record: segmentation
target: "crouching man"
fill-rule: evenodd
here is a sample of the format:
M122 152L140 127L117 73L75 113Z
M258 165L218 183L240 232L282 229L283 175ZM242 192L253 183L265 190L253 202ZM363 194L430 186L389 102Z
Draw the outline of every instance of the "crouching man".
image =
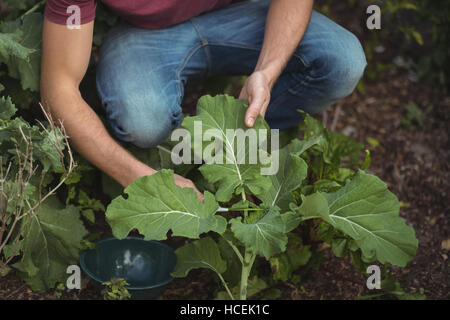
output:
M352 92L363 73L366 63L362 47L354 35L319 13L312 10L314 0L259 0L233 2L229 0L122 0L104 0L102 1L124 19L119 25L110 30L101 48L97 72L97 88L111 128L117 138L143 148L155 146L164 141L183 119L181 105L185 83L191 78L218 75L249 75L239 97L250 101L245 124L251 128L255 119L261 113L272 128L286 129L296 125L302 119L296 109L302 109L309 113L317 113ZM47 0L44 25L41 87L41 100L55 118L62 120L73 147L93 164L124 186L141 176L153 174L155 170L137 160L110 136L98 117L81 96L78 86L84 76L90 59L96 4L96 0ZM67 9L74 5L79 9L81 29L66 27L72 11ZM190 180L175 174L175 183L182 187L193 187L201 195Z

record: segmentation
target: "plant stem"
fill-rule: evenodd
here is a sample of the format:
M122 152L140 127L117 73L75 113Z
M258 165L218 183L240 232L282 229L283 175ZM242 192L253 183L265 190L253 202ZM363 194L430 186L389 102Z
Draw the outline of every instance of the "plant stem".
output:
M242 265L241 279L240 288L240 300L246 300L247 296L247 291L248 279L255 259L256 255L253 254L246 248L244 256L244 261Z
M241 193L242 199L244 201L246 201L245 191L243 189ZM244 210L244 217L245 219L244 222L247 218L248 214L248 210Z
M241 263L242 265L244 261L244 260L242 255L239 250L233 243L233 242L228 240L224 237L222 236L224 235L221 235L230 246L233 250Z
M218 275L229 296L230 296L231 300L235 300L235 299L230 290L226 282L221 274L217 272Z
M247 290L248 280L256 255L252 254L246 247L245 249L244 258L243 258L241 275L240 292L240 300L246 300L247 296ZM244 223L246 222L248 215L248 210L244 210ZM244 189L241 193L242 199L244 202L246 199L245 193Z
M30 9L23 14L22 14L20 18L23 19L26 15L31 13L35 11L39 8L44 4L46 0L43 0L39 2Z

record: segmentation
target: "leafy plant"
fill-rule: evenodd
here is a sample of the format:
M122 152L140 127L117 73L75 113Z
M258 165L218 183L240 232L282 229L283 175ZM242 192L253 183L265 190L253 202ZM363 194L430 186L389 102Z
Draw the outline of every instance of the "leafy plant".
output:
M66 288L64 283L58 283L55 288L54 292L54 296L58 299L60 299L62 296Z
M102 285L106 287L102 290L103 299L108 300L127 300L131 298L131 296L129 292L126 288L125 286L129 285L124 278L114 278L109 281L103 282Z
M64 208L53 195L70 174L75 165L65 137L64 130L55 127L50 117L48 119L49 126L32 126L19 117L13 118L16 110L10 99L1 99L0 127L0 205L0 268L9 269L8 265L14 260L13 266L18 273L33 289L42 290L52 288L56 282L64 280L67 265L77 262L79 245L86 232L78 217L78 210L73 207ZM48 172L62 172L59 182L48 188L50 181ZM69 159L67 166L65 159Z
M0 274L4 275L13 269L34 290L47 290L54 287L57 282L65 282L67 265L77 263L83 237L87 234L80 218L80 209L71 205L64 206L57 198L55 194L69 177L76 166L62 126L57 128L47 113L42 113L37 116L39 125L32 125L29 121L39 109L38 100L41 42L41 34L43 22L42 12L45 1L27 0L6 0L0 24L0 219ZM82 210L86 210L93 203L83 204Z
M412 103L405 105L406 116L405 117L401 119L401 123L404 127L409 128L413 127L416 124L423 128L424 125L426 116L433 110L433 106L428 106L423 112L415 103Z
M140 178L125 189L128 198L120 196L113 200L106 210L107 220L117 238L125 238L131 230L136 229L148 240L164 240L170 230L174 236L197 239L176 250L178 261L172 276L185 277L191 269L206 268L216 272L230 299L246 299L249 293L249 281L255 260L259 255L276 266L275 277L285 279L292 270L308 260L308 248L291 244L296 241L295 230L310 220L320 221L325 230L323 239L332 243L333 251L339 256L350 254L355 257L355 262L367 263L372 261L403 266L414 257L417 247L414 230L398 217L399 202L380 179L361 170L341 167L344 161L354 166L358 164L358 154L361 146L343 135L330 132L318 121L304 113L304 140L295 139L281 149L271 151L273 157L278 154L279 168L278 173L268 176L260 174L264 164L243 164L238 161L239 157L248 157L250 148L248 138L242 148L238 148L235 136L227 135L227 129L249 131L243 124L247 103L228 96L220 95L215 97L205 96L198 101L197 116L185 118L182 124L194 138L194 123L199 120L203 126L214 130L218 134L213 142L193 144L194 155L199 156L219 142L225 146L224 153L218 153L222 158L222 163L205 163L198 169L206 180L214 186L213 193L206 190L203 202L199 202L194 189L184 189L175 185L172 170L162 170L153 175ZM233 288L228 285L234 282L227 273L227 268L236 268L236 264L240 270L239 284ZM255 123L254 129L258 131L269 128L260 116ZM229 250L223 250L226 243L235 254L234 259L229 259ZM268 141L258 141L258 154L264 154L260 147Z

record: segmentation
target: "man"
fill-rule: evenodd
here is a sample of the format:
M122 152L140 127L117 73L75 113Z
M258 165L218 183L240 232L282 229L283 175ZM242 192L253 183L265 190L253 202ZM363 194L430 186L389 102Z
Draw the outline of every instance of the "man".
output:
M166 139L180 123L182 115L181 105L184 83L192 77L218 75L249 75L239 97L250 101L245 124L251 128L255 119L261 113L272 128L285 129L296 125L301 119L297 109L302 109L310 113L317 113L352 92L363 73L366 63L361 45L354 35L322 15L312 10L313 0L263 0L239 2L230 4L231 0L103 0L126 21L110 31L101 49L97 73L97 88L111 127L117 138L144 148L157 145ZM62 119L73 147L95 165L124 186L141 176L153 174L154 170L133 157L108 134L99 118L80 96L79 85L86 71L90 57L95 11L95 0L48 0L44 22L41 91L42 102L49 108L55 118ZM67 8L76 4L80 10L81 29L70 29L65 25L69 15ZM193 187L201 195L190 180L175 175L175 183L182 187Z

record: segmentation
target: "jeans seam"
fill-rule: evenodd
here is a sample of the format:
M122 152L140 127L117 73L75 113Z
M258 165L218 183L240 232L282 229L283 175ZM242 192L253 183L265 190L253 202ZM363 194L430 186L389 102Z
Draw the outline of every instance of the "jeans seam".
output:
M287 91L292 94L297 96L299 95L298 90L294 90L293 87L295 88L296 87L301 87L307 83L308 81L308 79L304 79L302 80L294 86L292 87L287 88ZM307 74L306 77L308 77Z
M188 52L183 59L181 63L177 68L175 72L176 82L177 82L178 98L178 103L181 107L182 92L181 87L181 79L180 74L188 62L191 57L204 45L201 44L197 44L191 48Z
M207 68L206 76L210 76L211 74L212 68L211 63L212 65L211 59L211 55L208 49L209 42L208 42L202 34L199 27L195 21L194 22L195 16L193 19L192 17L189 21L193 26L197 33L201 41L201 45L204 49L205 55L206 56Z
M258 51L261 51L261 48L249 45L245 45L237 43L229 42L219 42L211 41L206 44L213 46L213 45L220 46L226 46L238 48L247 49ZM302 56L294 52L291 56L298 58L305 67L306 68L308 68L312 65L306 61Z

